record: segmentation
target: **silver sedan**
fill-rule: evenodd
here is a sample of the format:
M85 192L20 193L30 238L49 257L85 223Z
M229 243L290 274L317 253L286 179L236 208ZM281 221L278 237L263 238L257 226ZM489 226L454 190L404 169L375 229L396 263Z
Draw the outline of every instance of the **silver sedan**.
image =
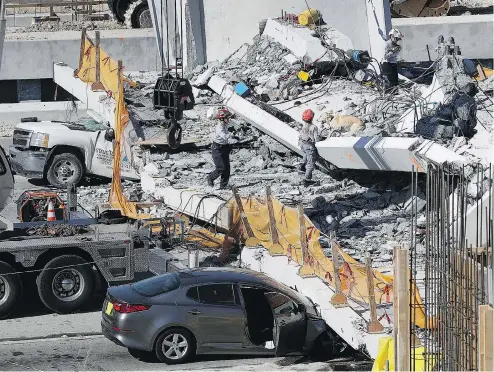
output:
M326 324L310 299L262 274L250 270L225 268L206 268L169 273L140 281L133 284L114 287L108 289L102 312L102 328L104 336L119 345L128 348L131 353L153 353L160 361L170 364L182 363L197 354L285 355L293 353L309 354L314 348L324 345L329 352L341 348L343 343Z

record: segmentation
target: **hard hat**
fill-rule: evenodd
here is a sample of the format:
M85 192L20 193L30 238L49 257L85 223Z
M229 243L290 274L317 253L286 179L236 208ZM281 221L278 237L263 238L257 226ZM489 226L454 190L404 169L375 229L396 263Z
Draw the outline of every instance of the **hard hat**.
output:
M399 39L401 39L405 36L397 29L391 29L389 33L390 38L392 36Z
M311 109L307 109L303 112L302 116L302 120L307 122L311 122L309 121L313 120L315 114L314 113Z
M217 119L224 120L230 118L232 115L228 110L224 109L219 109L217 115Z

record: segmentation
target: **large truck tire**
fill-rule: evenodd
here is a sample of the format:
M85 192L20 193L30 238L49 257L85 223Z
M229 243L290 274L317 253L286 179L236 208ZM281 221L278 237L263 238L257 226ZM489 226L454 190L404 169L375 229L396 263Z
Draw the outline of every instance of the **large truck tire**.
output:
M80 159L75 155L71 153L62 153L54 156L50 161L46 175L47 181L53 186L59 188L66 188L70 184L78 185L84 176L84 168Z
M147 0L137 0L130 3L125 13L125 23L128 28L152 28L153 26L149 6Z
M108 0L107 4L111 12L112 17L118 22L123 23L125 22L125 14L131 2L130 0Z
M84 307L94 294L96 281L95 274L90 264L84 259L76 255L65 255L55 258L47 263L37 279L38 292L41 300L48 309L61 314L74 312L80 310Z
M0 319L6 317L12 313L16 308L19 304L22 296L22 284L21 280L15 270L8 264L4 262L0 261Z

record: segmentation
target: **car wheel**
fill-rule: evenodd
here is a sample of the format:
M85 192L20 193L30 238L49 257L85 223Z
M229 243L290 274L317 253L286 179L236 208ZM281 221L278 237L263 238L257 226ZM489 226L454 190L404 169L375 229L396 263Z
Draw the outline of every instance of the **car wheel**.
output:
M176 364L183 363L190 359L195 353L195 341L191 333L184 329L171 329L166 331L158 337L155 349L156 355L160 361L169 364Z
M38 291L40 298L47 308L58 313L69 313L79 310L86 305L93 295L95 287L95 275L92 268L87 261L80 257L75 255L65 255L53 259L46 264L43 270L37 279Z
M53 186L59 188L66 188L70 184L77 185L81 180L83 176L83 166L81 160L75 155L71 153L64 153L53 156L46 174L47 181Z
M8 264L0 261L0 318L6 317L14 311L19 303L22 296L22 284L20 279L18 275L12 267Z

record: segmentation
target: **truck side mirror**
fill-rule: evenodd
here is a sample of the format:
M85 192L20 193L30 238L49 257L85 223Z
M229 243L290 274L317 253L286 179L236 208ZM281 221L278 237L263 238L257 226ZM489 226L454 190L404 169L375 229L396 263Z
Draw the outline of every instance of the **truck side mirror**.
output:
M115 138L115 133L113 129L111 128L109 129L107 129L104 136L105 140L109 141L110 142L114 140Z

